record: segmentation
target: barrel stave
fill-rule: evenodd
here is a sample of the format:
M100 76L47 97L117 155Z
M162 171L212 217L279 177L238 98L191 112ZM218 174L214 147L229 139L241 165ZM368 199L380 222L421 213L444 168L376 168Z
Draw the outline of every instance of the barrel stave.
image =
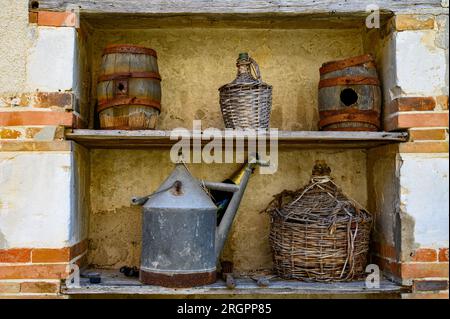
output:
M104 52L97 90L100 127L106 129L154 129L160 112L161 90L159 71L157 62L156 53L150 49L136 46L120 45L107 47Z
M381 102L381 92L379 84L378 76L373 58L368 55L343 60L324 63L321 69L321 74L319 86L319 113L320 117L319 128L323 130L364 131L378 131L380 126Z

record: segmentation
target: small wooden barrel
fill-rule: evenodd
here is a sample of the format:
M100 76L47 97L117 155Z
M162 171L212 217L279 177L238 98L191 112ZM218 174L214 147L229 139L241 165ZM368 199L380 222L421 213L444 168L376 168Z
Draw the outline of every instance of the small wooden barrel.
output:
M99 113L100 127L103 129L117 129L130 130L151 129L155 128L161 107L161 87L160 83L161 79L158 68L156 51L140 46L122 45L107 46L103 53L103 60L97 88L98 101L97 112Z
M319 113L320 117L319 126L319 130L336 131L377 131L380 129L381 95L380 85L373 57L369 54L338 61L334 61L323 64L320 70L319 95Z

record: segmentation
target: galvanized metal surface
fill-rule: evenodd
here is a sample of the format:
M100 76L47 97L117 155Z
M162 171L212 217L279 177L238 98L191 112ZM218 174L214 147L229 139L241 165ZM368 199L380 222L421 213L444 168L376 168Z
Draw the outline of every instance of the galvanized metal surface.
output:
M216 260L214 252L215 241L216 207L209 197L200 186L197 180L192 177L183 164L178 164L173 172L153 195L149 197L143 208L143 238L141 260L141 272L165 274L169 276L177 275L184 275L215 272L216 266ZM162 285L171 283L160 278ZM171 187L178 183L178 189Z
M214 282L216 277L216 264L226 240L251 174L256 165L269 165L252 158L249 163L239 186L222 183L200 182L191 175L184 164L178 163L172 173L153 194L138 198L132 198L132 205L143 205L143 237L141 259L141 281L148 284L153 284L171 287L189 287ZM217 208L205 191L200 185L212 187L210 188L233 192L233 196L219 226L216 231L216 222Z

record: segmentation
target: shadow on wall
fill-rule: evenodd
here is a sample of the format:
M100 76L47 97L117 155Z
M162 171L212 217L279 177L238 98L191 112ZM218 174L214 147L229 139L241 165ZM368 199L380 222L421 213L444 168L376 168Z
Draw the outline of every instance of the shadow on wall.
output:
M7 244L6 246L7 242L6 239L4 235L1 231L0 229L0 249L5 249L7 248Z

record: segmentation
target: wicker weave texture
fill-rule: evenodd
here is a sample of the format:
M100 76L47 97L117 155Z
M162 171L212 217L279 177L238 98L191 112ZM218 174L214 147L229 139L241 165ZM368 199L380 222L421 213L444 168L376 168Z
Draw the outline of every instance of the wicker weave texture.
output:
M249 58L248 61L238 61L238 66L247 65L254 68L255 77L249 73L240 73L236 79L232 82L223 86L219 89L220 93L220 104L223 117L226 128L239 129L269 129L270 116L272 104L272 86L262 82L261 76L259 71L259 67L253 59Z
M336 281L349 281L364 276L367 260L372 219L371 215L355 202L343 195L337 186L333 183L329 177L313 177L310 184L294 193L286 191L276 196L275 200L270 204L267 210L271 215L270 243L273 253L274 269L281 278L323 282Z

